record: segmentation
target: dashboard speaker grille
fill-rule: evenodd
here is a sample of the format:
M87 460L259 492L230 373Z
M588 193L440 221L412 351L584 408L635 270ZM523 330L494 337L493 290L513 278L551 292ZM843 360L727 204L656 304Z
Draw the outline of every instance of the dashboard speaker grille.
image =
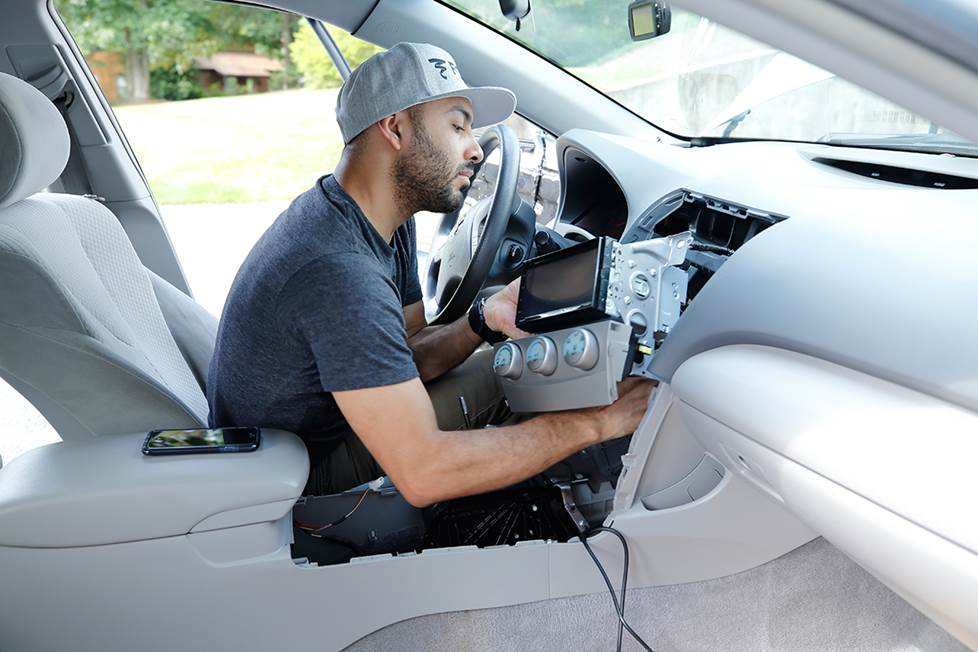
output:
M864 177L897 184L945 190L978 189L978 179L910 168L858 161L817 157L812 159L814 162Z

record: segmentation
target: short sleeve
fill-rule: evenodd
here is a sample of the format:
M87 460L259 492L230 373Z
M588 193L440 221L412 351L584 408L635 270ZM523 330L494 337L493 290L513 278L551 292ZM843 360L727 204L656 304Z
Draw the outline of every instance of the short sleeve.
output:
M413 216L403 225L404 233L398 245L401 251L401 270L402 286L401 290L402 304L408 306L421 301L423 297L418 270L418 260L415 218Z
M407 342L402 308L395 285L377 261L363 254L345 253L325 256L304 266L289 279L279 295L277 313L282 324L307 344L319 372L322 389L329 392L391 385L409 380L419 375Z

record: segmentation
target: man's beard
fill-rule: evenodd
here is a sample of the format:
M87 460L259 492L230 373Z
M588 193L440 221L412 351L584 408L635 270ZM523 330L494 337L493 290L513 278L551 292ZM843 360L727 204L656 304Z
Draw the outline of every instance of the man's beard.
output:
M472 170L474 166L468 165L455 166L446 155L436 147L421 124L420 119L413 119L414 143L411 149L398 159L394 164L391 172L394 188L394 194L401 212L406 215L414 214L419 211L428 211L440 213L451 213L461 207L465 196L461 190L456 190L452 185L458 174L465 170Z

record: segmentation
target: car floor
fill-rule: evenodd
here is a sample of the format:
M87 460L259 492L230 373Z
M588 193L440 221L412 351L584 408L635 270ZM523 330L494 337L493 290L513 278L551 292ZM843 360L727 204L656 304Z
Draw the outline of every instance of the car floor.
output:
M625 619L656 651L753 652L782 651L842 651L959 652L967 648L823 539L819 538L765 565L731 576L698 583L628 590ZM492 609L430 615L393 624L366 637L346 648L346 652L409 650L445 651L580 650L615 650L617 627L610 597L605 593ZM625 634L624 650L642 649ZM580 572L598 573L591 565Z

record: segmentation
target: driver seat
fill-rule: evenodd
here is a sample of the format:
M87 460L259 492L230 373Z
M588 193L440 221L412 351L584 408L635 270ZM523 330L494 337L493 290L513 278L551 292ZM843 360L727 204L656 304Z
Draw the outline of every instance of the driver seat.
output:
M65 439L170 428L206 426L208 409L204 386L216 336L217 320L189 297L143 266L116 216L95 198L44 192L45 188L60 177L68 158L70 143L67 127L59 111L41 92L18 78L0 72L0 376L27 398Z

